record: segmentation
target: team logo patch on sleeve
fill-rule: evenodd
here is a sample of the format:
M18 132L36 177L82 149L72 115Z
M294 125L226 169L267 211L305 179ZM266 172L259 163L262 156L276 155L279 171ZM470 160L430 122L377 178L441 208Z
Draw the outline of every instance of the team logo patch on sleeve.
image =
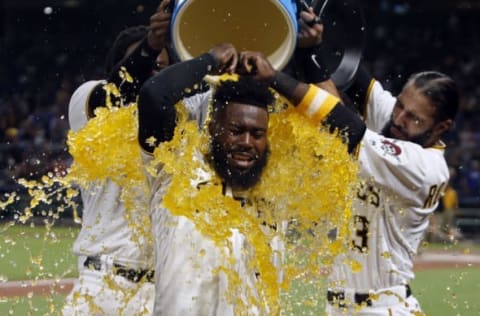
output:
M388 140L384 139L381 143L381 148L385 154L386 154L394 156L398 156L400 155L402 151L400 147L394 143Z

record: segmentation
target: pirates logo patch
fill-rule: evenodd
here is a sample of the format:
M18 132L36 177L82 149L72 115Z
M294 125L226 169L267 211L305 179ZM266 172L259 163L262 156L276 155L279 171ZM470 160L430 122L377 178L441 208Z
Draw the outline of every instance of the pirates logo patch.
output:
M385 154L388 154L394 156L399 156L401 153L401 149L399 146L388 140L384 139L383 141L382 139L382 143L381 147Z

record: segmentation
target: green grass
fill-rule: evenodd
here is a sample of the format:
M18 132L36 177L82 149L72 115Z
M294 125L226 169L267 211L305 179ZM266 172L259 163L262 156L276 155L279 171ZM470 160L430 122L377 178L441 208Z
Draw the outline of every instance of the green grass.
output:
M7 280L11 281L16 280L45 279L75 277L77 273L76 257L72 254L72 244L78 233L78 228L72 228L56 227L48 229L43 225L39 225L35 227L17 225L13 226L5 225L0 227L0 280Z
M423 310L429 315L438 316L465 316L480 315L480 269L476 268L467 268L463 269L435 269L428 271L417 272L416 278L412 284L412 289L416 298L419 300Z
M65 297L61 295L54 296L43 296L23 297L11 298L7 300L0 300L0 315L23 316L44 316L61 315L59 313L65 299Z
M75 277L77 273L76 268L76 258L72 253L72 244L78 233L78 228L70 228L54 227L48 230L43 224L36 227L14 225L16 226L0 226L0 281L7 280L47 279L56 278ZM478 294L480 290L480 269L474 268L466 269L435 269L417 272L416 280L412 283L412 288L427 315L432 316L461 316L480 315L480 301ZM29 315L35 316L56 315L63 304L64 296L40 296L0 299L0 315L16 315L20 316ZM323 299L324 291L313 290L311 285L304 281L300 281L295 283L290 292L290 297L286 298L290 304L291 308L285 315L322 315L324 303ZM473 251L480 247L466 243L453 245L437 244L428 244L422 251L463 251L468 248ZM306 302L310 304L301 306L298 302Z

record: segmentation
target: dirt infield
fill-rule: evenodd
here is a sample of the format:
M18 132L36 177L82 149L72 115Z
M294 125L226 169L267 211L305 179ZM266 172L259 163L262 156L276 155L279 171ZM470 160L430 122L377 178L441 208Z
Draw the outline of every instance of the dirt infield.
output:
M0 297L7 297L26 296L30 294L39 295L47 295L55 293L58 294L65 294L69 293L73 286L75 279L70 279L50 280L28 281L12 281L0 283Z
M414 269L417 271L422 271L435 268L467 268L471 267L480 268L480 254L467 254L459 253L437 252L420 253L414 261Z
M12 281L0 283L0 298L17 297L31 295L44 295L55 294L66 295L72 289L75 279L71 279L28 281ZM445 252L431 252L419 254L415 260L415 271L423 271L431 269L450 268L464 268L471 267L480 268L480 254L445 253Z

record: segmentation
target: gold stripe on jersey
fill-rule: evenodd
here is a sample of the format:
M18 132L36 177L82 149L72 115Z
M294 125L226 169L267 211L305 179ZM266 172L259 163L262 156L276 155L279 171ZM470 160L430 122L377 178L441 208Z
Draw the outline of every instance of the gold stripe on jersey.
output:
M439 142L435 144L431 147L430 148L441 150L445 150L446 148L446 144L444 142L440 141Z
M365 97L364 104L365 105L364 107L363 120L366 121L368 117L368 101L372 92L374 84L375 84L376 80L372 78L369 83Z
M365 140L361 139L363 140L359 142L355 148L355 150L354 150L352 155L353 159L357 160L359 159L360 151L363 146L363 141Z
M321 122L332 110L340 101L338 98L323 90L314 85L310 84L309 90L307 92L300 103L298 104L297 109L306 116L311 119L315 122Z

